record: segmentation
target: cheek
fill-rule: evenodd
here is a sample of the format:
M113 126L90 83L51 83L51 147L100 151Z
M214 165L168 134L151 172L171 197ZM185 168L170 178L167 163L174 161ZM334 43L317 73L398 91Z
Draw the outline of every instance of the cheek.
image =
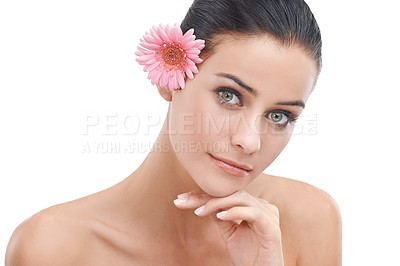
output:
M211 130L207 126L207 117L210 117L213 111L208 98L199 90L196 94L194 89L184 88L189 90L183 92L179 95L176 94L171 105L169 121L170 137L172 148L178 147L177 153L184 152L192 147L198 152L204 151L204 144L212 140L212 135L206 132Z
M272 133L261 137L261 147L259 159L259 165L263 167L262 171L270 165L279 155L287 145L292 135L292 130L285 131Z
M227 113L216 101L211 92L201 89L191 87L186 91L174 99L170 111L170 128L172 131L177 133L173 138L173 142L184 141L206 141L210 142L215 141L220 141L222 137L226 136L229 132L229 117Z

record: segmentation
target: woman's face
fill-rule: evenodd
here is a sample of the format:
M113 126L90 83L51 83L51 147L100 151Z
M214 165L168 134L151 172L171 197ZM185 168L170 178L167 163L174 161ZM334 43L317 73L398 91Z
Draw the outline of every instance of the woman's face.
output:
M186 78L186 88L173 92L170 107L169 127L171 143L179 161L203 191L213 196L219 197L226 196L244 188L265 170L277 157L288 143L294 126L290 121L300 115L312 89L317 76L316 64L306 52L296 46L284 47L267 37L251 37L236 39L225 35L215 48L214 53L198 66L199 71L192 80ZM248 166L250 171L239 170L212 159L212 157Z

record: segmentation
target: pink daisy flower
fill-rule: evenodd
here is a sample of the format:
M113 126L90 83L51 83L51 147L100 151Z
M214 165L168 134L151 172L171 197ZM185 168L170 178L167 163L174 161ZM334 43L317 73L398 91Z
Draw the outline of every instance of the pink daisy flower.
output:
M153 26L150 32L146 32L142 39L139 40L142 47L138 46L138 50L135 54L139 57L135 60L141 65L144 65L143 71L148 72L148 77L153 85L156 84L171 91L185 87L185 77L193 78L195 73L199 73L196 64L203 61L199 56L201 50L205 47L204 40L195 40L194 29L190 29L183 35L180 27L177 23L173 26L169 25L165 26L161 24L157 27Z

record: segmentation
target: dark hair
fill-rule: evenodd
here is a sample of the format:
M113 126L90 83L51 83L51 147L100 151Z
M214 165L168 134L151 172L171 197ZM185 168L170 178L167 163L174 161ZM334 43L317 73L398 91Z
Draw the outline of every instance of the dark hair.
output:
M254 35L258 36L266 34L283 45L287 45L296 44L303 48L316 62L319 72L322 66L321 49L322 43L320 31L317 23L308 5L302 0L194 0L185 17L181 24L181 28L184 33L192 27L195 31L196 38L205 40L205 47L202 52L203 56L211 54L214 47L218 44L214 40L217 35L222 34L231 34L239 33L245 35Z

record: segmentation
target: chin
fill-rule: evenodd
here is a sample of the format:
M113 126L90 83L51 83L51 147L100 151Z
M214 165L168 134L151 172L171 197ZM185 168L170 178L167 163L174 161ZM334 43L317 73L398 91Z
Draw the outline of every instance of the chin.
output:
M241 189L245 188L251 181L251 175L244 177L238 177L230 174L223 171L217 167L210 161L208 153L203 153L197 154L194 156L191 154L179 155L181 162L184 166L186 170L192 178L195 183L206 193L214 197L225 197L230 195Z
M225 191L217 190L213 190L205 191L203 188L203 192L204 191L208 194L214 197L226 197L234 193L239 190L231 190Z
M225 197L230 195L244 188L248 185L250 176L243 178L239 178L235 176L226 173L218 169L211 167L206 166L202 165L202 170L200 175L194 175L192 176L194 180L201 189L206 193L214 197Z

